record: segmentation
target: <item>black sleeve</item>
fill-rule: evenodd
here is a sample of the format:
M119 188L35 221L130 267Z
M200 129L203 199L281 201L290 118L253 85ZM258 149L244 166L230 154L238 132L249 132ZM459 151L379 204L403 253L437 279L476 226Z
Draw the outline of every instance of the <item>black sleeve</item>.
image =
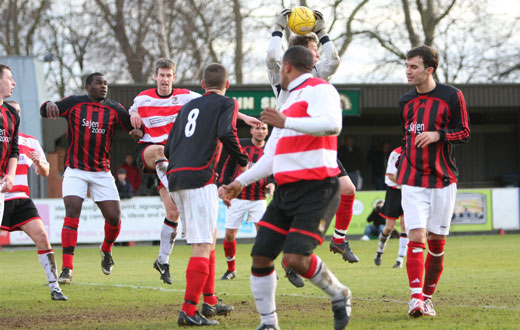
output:
M227 98L223 103L220 115L218 121L218 127L217 136L230 156L237 163L241 166L246 166L248 162L248 158L247 154L241 151L241 147L236 129L236 121L238 113L238 104L235 99Z
M236 170L237 168L236 163L229 155L226 159L221 172L220 179L220 184L229 184L235 178L236 174Z
M59 115L63 117L64 116L65 116L69 109L73 107L74 105L78 103L77 101L77 97L75 96L69 96L67 97L62 99L62 100L55 102L59 110ZM47 118L47 113L46 109L47 103L50 101L46 101L41 105L40 109L40 113L42 117Z
M118 120L120 124L126 131L130 131L133 130L133 126L131 125L130 116L128 112L121 104L117 103L115 103L117 104L113 107L116 111L118 115Z

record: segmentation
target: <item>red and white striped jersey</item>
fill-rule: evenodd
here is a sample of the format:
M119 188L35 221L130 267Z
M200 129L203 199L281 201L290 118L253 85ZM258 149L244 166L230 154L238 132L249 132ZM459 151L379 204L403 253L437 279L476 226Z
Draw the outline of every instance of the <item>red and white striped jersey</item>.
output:
M342 116L339 95L335 88L326 81L320 78L313 78L311 74L303 74L291 82L288 87L289 96L280 109L286 117L284 129L275 128L265 146L264 154L252 168L240 175L237 179L244 186L272 173L278 185L305 180L321 180L336 176L340 173L337 163L337 136L341 130L342 124Z
M402 186L393 181L389 179L389 174L397 175L397 169L396 164L399 159L400 155L402 151L402 147L400 146L392 150L392 151L389 156L387 164L385 179L385 184L389 187L395 188L396 189L400 189Z
M5 194L5 200L25 198L29 198L30 193L27 176L29 169L33 164L33 162L29 156L30 152L35 151L40 154L40 161L46 163L47 161L43 150L37 139L29 135L18 133L19 157L14 182L13 187L9 192Z
M202 96L199 94L186 89L175 88L170 95L164 96L160 96L155 88L143 91L135 97L133 105L129 110L130 113L137 111L142 119L144 134L139 143L146 143L165 144L169 133L173 125L182 106L193 99Z

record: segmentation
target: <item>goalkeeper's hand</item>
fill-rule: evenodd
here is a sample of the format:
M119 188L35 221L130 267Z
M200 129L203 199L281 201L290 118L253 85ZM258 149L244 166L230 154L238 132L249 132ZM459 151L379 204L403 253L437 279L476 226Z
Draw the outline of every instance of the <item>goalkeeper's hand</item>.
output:
M277 31L283 31L287 26L287 18L290 14L292 12L291 9L283 9L282 11L278 13L275 19L274 29L272 30Z
M320 11L316 10L314 10L314 14L316 18L316 21L313 30L314 33L316 33L319 39L325 35L327 34L327 29L326 24L324 20L323 15Z

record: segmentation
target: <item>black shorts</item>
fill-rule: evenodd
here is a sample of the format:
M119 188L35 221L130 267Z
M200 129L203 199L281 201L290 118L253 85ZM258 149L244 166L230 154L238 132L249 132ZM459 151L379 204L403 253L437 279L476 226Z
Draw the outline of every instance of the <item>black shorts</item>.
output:
M2 222L1 227L2 230L11 231L21 230L19 227L33 220L41 219L37 209L32 200L28 198L19 198L10 200L4 202L4 210Z
M387 186L385 200L385 202L381 210L380 215L386 219L392 220L396 220L403 215L403 210L401 204L401 189L392 188Z
M138 143L136 150L136 162L139 169L144 173L156 173L155 169L151 170L146 169L146 165L143 159L144 150L148 147L152 145L156 145L153 143Z
M340 178L338 177L348 176L348 175L344 167L339 159L337 159L337 163L339 168L341 172L337 177Z
M303 181L287 184L278 187L261 220L258 224L259 228L251 254L266 257L273 260L282 252L307 256L312 254L316 246L323 242L325 234L338 207L340 199L338 178L334 177L325 180Z

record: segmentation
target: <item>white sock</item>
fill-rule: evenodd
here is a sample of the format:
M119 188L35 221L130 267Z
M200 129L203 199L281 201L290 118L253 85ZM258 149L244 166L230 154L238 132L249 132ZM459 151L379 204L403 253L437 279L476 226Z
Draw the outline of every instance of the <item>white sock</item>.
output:
M399 248L398 255L401 259L401 263L405 255L407 254L408 240L409 242L408 237L400 237L399 242Z
M169 162L168 163L167 159L156 164L156 171L157 175L161 182L168 191L169 191L169 187L167 174L166 173Z
M45 272L49 283L49 287L51 291L55 288L59 288L59 285L57 281L58 276L57 271L56 261L54 253L52 249L50 252L42 253L43 254L38 253L39 261Z
M332 300L336 300L342 297L345 287L346 286L342 285L332 272L328 269L324 262L316 255L317 260L317 264L315 273L309 280L310 282L318 287L331 297Z
M336 239L344 240L346 235L347 230L335 229L334 231L333 238Z
M386 247L388 240L390 236L390 233L388 236L384 236L382 232L379 235L378 249L377 252L380 253L384 253L384 251Z
M173 247L175 243L175 239L177 231L177 229L167 225L164 222L161 230L160 247L158 258L159 263L164 264L164 263L169 264L169 258L171 254Z
M276 309L275 295L277 283L276 272L273 271L269 276L260 276L250 275L250 281L251 289L254 297L257 309L260 315L262 324L269 324L278 327L278 321Z

